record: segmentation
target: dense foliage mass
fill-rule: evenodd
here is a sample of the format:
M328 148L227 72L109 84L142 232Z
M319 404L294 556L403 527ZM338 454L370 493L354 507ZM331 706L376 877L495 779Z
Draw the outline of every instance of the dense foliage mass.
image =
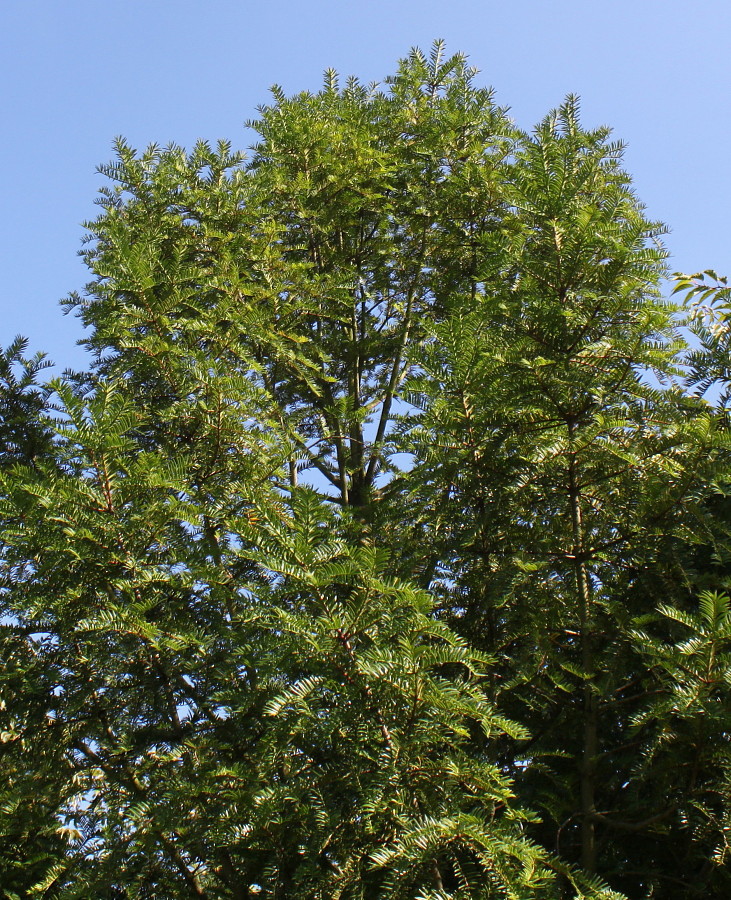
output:
M44 362L17 339L0 357L0 653L0 895L4 898L425 900L603 898L726 898L731 892L731 606L726 594L730 553L727 286L709 273L680 281L691 297L690 318L659 293L667 273L660 226L647 218L606 129L586 130L571 97L529 134L519 132L459 55L447 59L438 43L428 58L415 50L381 89L327 73L322 91L287 97L277 88L253 125L260 137L248 160L225 144L135 151L120 140L84 254L93 280L68 302L88 328L89 370L45 383Z

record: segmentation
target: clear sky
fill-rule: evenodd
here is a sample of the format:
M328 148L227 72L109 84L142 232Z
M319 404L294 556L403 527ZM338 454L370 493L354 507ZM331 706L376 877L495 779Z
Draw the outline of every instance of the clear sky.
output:
M122 134L138 148L151 142L190 145L198 138L228 138L243 148L250 140L243 127L276 82L288 92L319 88L326 67L367 80L380 80L414 44L427 50L435 37L446 38L448 51L465 51L521 128L529 128L570 92L580 94L586 125L609 124L628 145L626 163L651 216L664 221L673 229L667 240L674 269L694 271L709 267L731 274L727 219L731 210L731 180L729 173L731 75L727 58L731 41L731 4L724 0L481 0L52 0L2 0L0 7L0 55L5 73L0 158L2 277L0 281L0 346L20 332L30 336L32 348L46 350L60 367L84 365L75 341L82 335L78 321L63 315L57 303L70 291L84 287L85 271L77 256L85 220L95 215L94 198L103 181L94 168L110 159L112 137Z

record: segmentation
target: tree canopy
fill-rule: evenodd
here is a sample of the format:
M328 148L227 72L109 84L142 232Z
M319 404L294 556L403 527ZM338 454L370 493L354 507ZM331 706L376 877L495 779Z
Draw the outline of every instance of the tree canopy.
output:
M83 252L92 280L66 303L87 328L88 369L45 381L46 360L19 338L0 354L0 768L0 898L303 900L536 900L728 897L731 818L731 639L728 399L730 339L727 284L712 272L679 278L687 308L662 295L668 273L662 226L647 217L608 129L582 126L577 98L569 97L530 133L520 132L461 54L448 57L439 41L428 56L415 49L380 87L326 73L321 91L288 97L278 87L251 125L259 137L248 157L224 143L136 150L120 138Z

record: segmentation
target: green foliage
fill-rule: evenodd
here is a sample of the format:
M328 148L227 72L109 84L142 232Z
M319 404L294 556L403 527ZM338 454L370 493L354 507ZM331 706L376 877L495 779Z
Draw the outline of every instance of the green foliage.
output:
M660 617L646 630L635 632L634 637L645 659L649 686L648 701L632 720L640 748L636 774L637 781L646 787L662 771L664 778L663 808L652 825L672 837L683 831L691 834L691 840L677 840L676 847L686 853L685 868L696 873L696 881L691 887L691 896L721 896L729 890L728 863L730 850L728 837L731 820L731 757L728 744L728 710L731 697L731 602L725 593L702 592L696 611L688 612L672 607L660 606ZM677 638L672 644L668 640L669 635Z
M675 575L667 550L668 540L706 540L708 519L700 501L728 443L721 419L676 387L685 349L675 330L675 308L658 298L657 285L664 273L664 254L656 239L661 230L646 219L619 164L621 147L607 142L607 130L587 132L579 125L575 100L570 99L518 148L510 195L515 211L504 237L502 271L479 273L473 291L454 299L450 315L434 325L430 342L418 351L420 372L407 385L418 412L403 419L401 447L412 452L416 463L407 480L419 512L410 536L436 548L426 572L455 628L500 661L492 696L532 733L530 744L505 750L520 793L541 811L543 841L594 870L602 852L604 872L612 872L630 896L646 888L642 856L615 842L600 810L614 808L632 774L631 754L617 766L617 755L628 742L625 723L617 720L616 705L636 703L625 691L643 677L628 631L632 616L651 612L658 600L642 586L648 566L658 579ZM631 808L637 822L650 817L646 807Z
M518 132L460 54L447 58L439 41L428 56L415 49L381 88L327 73L321 91L287 97L278 87L252 124L260 136L249 160L226 144L135 150L120 138L84 253L92 280L67 302L88 328L89 370L42 385L43 356L29 358L20 338L0 355L0 653L0 892L16 898L417 900L727 896L729 609L725 593L702 593L699 613L691 600L698 586L724 588L730 543L723 513L728 457L725 413L682 389L682 377L728 383L723 281L705 295L697 277L680 285L714 306L701 320L702 349L690 352L679 329L679 310L658 293L666 272L661 227L647 218L606 129L586 130L573 97L528 135Z
M40 374L51 365L40 352L30 359L24 357L28 341L18 336L4 351L0 347L0 465L5 466L18 461L32 462L35 458L48 451L49 432L41 420L41 415L47 409L48 389L38 381Z
M52 717L56 743L65 750L74 790L58 799L57 815L68 818L71 843L61 875L64 897L87 896L115 885L126 896L174 896L186 888L202 896L236 896L237 884L258 885L264 896L400 896L431 882L438 867L462 879L466 896L484 896L485 872L493 884L538 891L549 875L540 850L522 836L508 783L493 763L467 753L472 733L524 735L489 705L481 685L489 662L431 616L432 600L423 591L383 575L389 553L344 542L348 522L304 487L284 497L267 481L252 489L253 478L216 485L218 496L201 496L200 473L187 463L139 446L139 412L107 381L85 402L65 384L55 385L65 411L56 427L55 466L4 479L5 567L13 586L6 605L26 631L43 616L49 655L64 660ZM247 447L257 435L241 431L237 469L245 476Z
M684 292L689 308L688 323L695 337L695 348L688 354L687 367L687 379L696 392L710 396L718 406L728 409L731 398L728 389L728 383L731 370L729 359L729 300L731 293L726 276L720 276L713 270L709 269L693 275L674 274L676 285L673 293Z

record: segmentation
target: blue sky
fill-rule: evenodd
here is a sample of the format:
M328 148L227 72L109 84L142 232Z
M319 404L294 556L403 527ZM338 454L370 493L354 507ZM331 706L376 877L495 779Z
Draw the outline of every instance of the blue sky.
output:
M672 227L667 240L677 270L712 268L731 274L727 221L731 207L729 167L731 76L727 57L731 39L731 4L717 0L604 0L360 0L258 0L4 0L0 9L0 45L5 76L2 121L6 132L0 148L2 278L0 282L0 346L20 332L30 336L32 348L46 350L59 366L83 366L83 354L74 344L82 332L76 319L63 316L58 303L69 291L82 288L87 276L77 254L83 232L81 223L95 214L94 198L103 181L94 168L110 159L112 137L122 134L138 148L151 142L190 145L198 138L228 138L243 148L250 142L243 124L267 98L269 85L279 83L289 92L319 87L323 70L330 66L368 81L382 79L414 44L427 50L434 38L445 37L450 51L463 50L481 71L479 80L494 87L520 127L529 128L570 92L580 94L586 125L609 124L628 145L626 164L651 215Z

